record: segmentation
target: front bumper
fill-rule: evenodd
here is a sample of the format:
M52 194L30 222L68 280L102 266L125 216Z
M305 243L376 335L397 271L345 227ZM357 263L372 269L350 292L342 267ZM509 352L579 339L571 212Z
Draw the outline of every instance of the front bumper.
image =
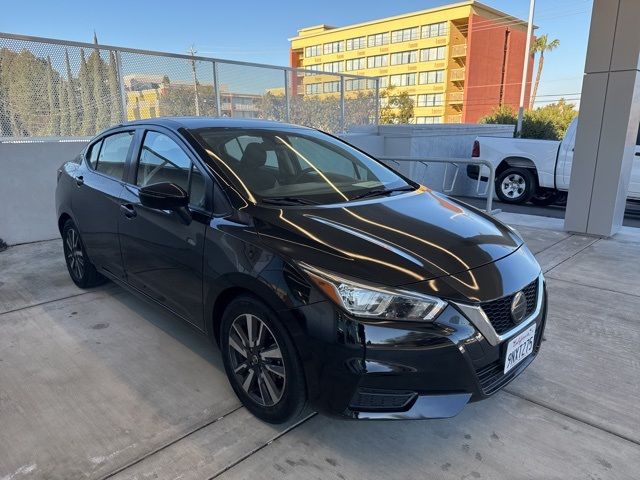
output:
M503 335L498 343L484 335L455 305L449 305L434 323L418 324L414 322L366 322L348 317L326 301L296 309L297 325L304 325L296 340L304 363L310 400L315 408L326 413L357 419L408 419L445 418L457 415L467 403L487 398L518 376L533 360L538 352L544 331L547 309L545 284L541 281L540 308L519 326L537 324L533 352L507 374L503 374L507 342L518 333ZM333 317L335 321L333 329L328 328L326 319Z

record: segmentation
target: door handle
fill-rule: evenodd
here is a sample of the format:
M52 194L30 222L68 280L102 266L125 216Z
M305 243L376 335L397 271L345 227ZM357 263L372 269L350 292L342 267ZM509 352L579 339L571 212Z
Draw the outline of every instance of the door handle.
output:
M130 218L135 218L137 214L133 205L129 204L121 204L120 209L123 213L125 217Z
M76 183L79 187L80 186L84 184L84 180L83 176L80 176L76 177Z

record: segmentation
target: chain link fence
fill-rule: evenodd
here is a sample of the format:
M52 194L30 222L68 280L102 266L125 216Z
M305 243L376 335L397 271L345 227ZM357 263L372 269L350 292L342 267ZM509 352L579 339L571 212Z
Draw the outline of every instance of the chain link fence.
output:
M377 124L379 115L379 82L377 78L321 72L207 58L198 56L163 53L84 43L0 33L0 137L23 138L35 137L90 136L109 126L123 121L168 116L200 116L271 119L305 125L331 132L342 132L354 125Z

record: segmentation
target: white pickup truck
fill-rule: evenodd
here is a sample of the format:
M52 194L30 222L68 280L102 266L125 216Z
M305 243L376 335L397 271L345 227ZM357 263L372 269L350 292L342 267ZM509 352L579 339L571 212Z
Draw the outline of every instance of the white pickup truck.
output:
M477 137L473 146L472 157L490 161L494 165L496 174L495 183L495 192L500 200L507 203L524 203L528 201L538 205L548 205L560 200L568 190L571 172L577 125L575 118L568 128L563 141L556 141L494 137ZM627 199L640 200L640 131L637 140ZM467 175L476 181L481 174L481 180L487 180L489 171L487 166L469 165L467 169Z

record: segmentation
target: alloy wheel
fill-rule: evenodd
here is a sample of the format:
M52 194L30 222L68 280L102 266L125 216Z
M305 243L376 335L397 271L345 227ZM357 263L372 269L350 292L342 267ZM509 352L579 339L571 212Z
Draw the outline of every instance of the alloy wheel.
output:
M524 178L520 175L516 173L511 173L502 180L501 187L502 192L507 198L515 199L523 195L525 191L526 187L526 182Z
M78 280L82 279L85 271L85 260L79 236L75 228L70 228L67 232L65 240L65 253L67 262L70 270Z
M252 314L242 314L235 318L229 331L229 356L233 370L241 387L253 401L262 406L273 406L282 398L286 383L286 374L281 349L273 333L261 319Z

